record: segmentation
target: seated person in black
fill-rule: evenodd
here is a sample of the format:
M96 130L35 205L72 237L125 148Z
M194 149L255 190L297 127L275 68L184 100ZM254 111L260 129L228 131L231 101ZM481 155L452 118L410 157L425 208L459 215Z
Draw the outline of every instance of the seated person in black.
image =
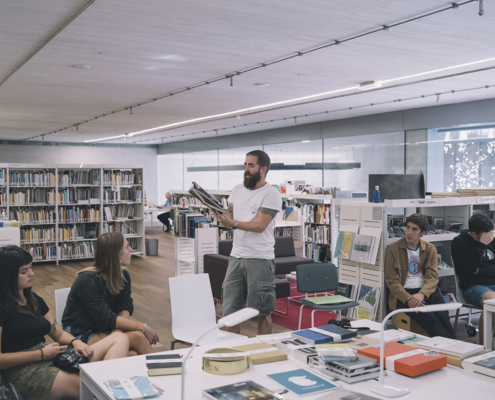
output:
M31 291L34 280L34 274L32 266L32 255L17 246L0 247L0 368L6 375L8 380L16 385L25 399L50 397L63 398L79 398L79 375L62 371L53 365L52 359L59 354L65 352L68 346L73 346L76 352L87 357L90 362L119 358L127 356L129 343L127 336L122 333L116 333L92 346L87 345L62 329L55 321L43 299ZM47 334L56 342L45 345L45 337Z
M151 345L156 344L159 340L157 333L145 323L129 320L133 312L133 301L131 297L131 281L129 273L123 267L130 264L132 250L123 234L116 232L110 232L98 237L95 247L95 258L94 265L79 271L78 275L71 288L62 320L63 329L77 337L90 332L88 343L92 343L113 332L123 332L129 337L129 355L154 353Z
M453 239L451 246L452 256L456 273L459 279L459 284L460 288L463 292L464 299L467 303L483 308L483 301L495 298L495 244L493 240L494 228L494 223L487 215L481 212L475 212L468 221L468 230L463 230L460 235ZM483 316L481 315L479 322L479 340L482 345L483 342ZM493 322L495 326L495 318Z

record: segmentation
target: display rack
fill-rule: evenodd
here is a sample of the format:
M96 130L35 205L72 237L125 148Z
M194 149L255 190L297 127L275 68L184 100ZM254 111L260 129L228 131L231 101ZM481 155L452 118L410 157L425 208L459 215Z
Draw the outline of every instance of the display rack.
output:
M122 232L133 248L132 254L144 257L144 232L143 221L144 199L142 194L144 170L142 166L113 165L63 164L52 165L34 164L0 164L0 214L5 211L10 220L18 220L20 225L20 245L32 254L35 262L59 261L73 259L88 259L94 257L94 243L101 232L114 231ZM133 215L123 218L117 215L115 220L104 220L104 207L123 207L133 206ZM113 194L110 198L104 195L105 192ZM130 182L128 177L133 177L134 181Z
M381 229L381 239L375 264L358 263L346 260L339 260L339 282L350 283L358 286L362 283L380 288L380 300L376 320L381 321L386 314L387 291L384 280L385 258L387 247L401 238L388 238L387 223L389 216L400 215L407 216L417 212L430 216L443 218L444 226L453 223L462 223L461 229L467 229L469 219L474 209L482 205L495 204L495 196L479 197L393 200L387 200L383 203L357 203L343 198L339 203L339 218L340 230L345 230L345 225L357 225L361 227L372 227ZM458 234L452 233L433 235L425 235L422 239L434 244L438 248L442 246L442 260L452 266L452 258L450 250L450 242ZM439 276L445 279L443 291L455 292L454 275L453 269L439 271Z

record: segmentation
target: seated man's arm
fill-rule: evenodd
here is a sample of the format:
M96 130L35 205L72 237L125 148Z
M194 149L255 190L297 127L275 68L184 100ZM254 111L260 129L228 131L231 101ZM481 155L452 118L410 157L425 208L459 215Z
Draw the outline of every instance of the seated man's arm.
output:
M457 238L454 238L451 245L452 258L456 268L463 270L468 273L474 274L478 274L481 266L484 273L485 267L482 262L481 254L474 248L469 249L467 245L461 240ZM486 246L481 243L477 242L475 246L480 246L483 250Z
M387 250L385 270L385 281L389 289L393 295L395 297L403 303L407 302L411 295L405 290L401 282L399 272L397 268L399 261L395 259L390 247Z
M436 247L432 246L431 250L430 250L425 264L423 268L425 272L423 284L419 292L419 293L423 294L425 298L429 298L434 291L435 291L439 281L438 269L437 260L437 252Z

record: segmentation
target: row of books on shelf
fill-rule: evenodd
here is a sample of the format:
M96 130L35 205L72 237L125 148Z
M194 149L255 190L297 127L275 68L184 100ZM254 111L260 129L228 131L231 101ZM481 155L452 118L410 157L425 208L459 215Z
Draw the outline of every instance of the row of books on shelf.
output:
M328 204L320 204L316 205L304 204L301 208L302 217L304 222L308 223L329 224L331 223L331 206Z
M292 227L276 227L274 231L275 236L292 236L293 231Z
M105 214L105 219L108 221L119 219L125 219L134 218L136 211L136 204L118 204L116 205L109 205L104 207Z
M95 239L98 235L98 224L79 224L79 225L59 227L58 230L58 240L61 241L79 240L84 239Z
M5 192L1 192L0 190L0 206L6 205L8 204L8 200L9 198L7 193Z
M305 231L306 241L321 244L330 244L330 234L331 234L329 226L323 226L305 225Z
M11 169L9 176L9 186L15 187L20 186L56 186L56 176L53 172L45 170L33 171L12 171Z
M29 243L50 242L56 242L55 235L56 231L54 227L42 228L36 228L20 228L20 239L21 243Z
M103 175L103 185L125 185L142 184L143 180L142 173L138 171L132 170L127 171L115 170L104 170Z
M332 255L330 247L331 246L325 245L309 243L306 243L306 253L305 251L306 257L307 257L314 260L318 262L319 261L323 262L331 259Z
M51 245L23 245L22 247L32 255L34 261L48 261L63 260L86 258L94 258L94 241L79 241L81 242L68 243L64 243L59 246ZM128 242L134 252L138 249L138 239L129 237Z
M28 228L22 227L20 230L20 237L21 243L29 243L52 242L56 242L56 233L58 233L58 241L80 240L86 238L96 238L97 224L88 224L86 225L79 225L59 227L57 230L55 227L47 227L43 228L37 227Z
M6 171L2 169L0 169L0 187L5 186L6 186L6 181L5 177L6 175Z
M14 206L16 205L20 206L29 205L32 203L44 203L52 205L55 205L56 194L54 189L34 188L36 189L12 189L9 194L9 204Z
M95 169L93 170L88 170L84 171L72 170L59 171L58 176L58 186L86 185L99 185L100 181L100 169Z
M287 206L281 210L276 216L276 221L298 221L299 219L299 209L295 207L291 207Z
M72 223L95 222L99 222L101 218L101 213L99 207L93 206L94 207L84 206L73 206L71 207L63 207L59 208L58 213L59 219L59 223Z
M133 234L138 235L138 225L137 221L126 221L124 222L104 222L103 227L103 233L112 232L119 232L125 235L129 234Z
M56 220L56 214L54 208L37 208L39 209L25 210L20 210L14 209L9 211L9 220L13 221L17 221L21 224L41 224L50 223L55 224Z
M108 189L104 189L103 195L104 201L107 203L120 201L124 201L141 202L142 198L143 192L141 187L133 187L125 188L127 187L122 187L116 190Z
M340 229L337 239L335 249L335 257L344 260L348 260L356 262L371 264L375 264L380 242L381 232L379 228L359 227L356 225L343 225Z
M209 228L211 224L208 217L201 213L197 212L192 213L187 211L174 210L174 219L175 233L177 237L191 238L195 238L196 229L201 228Z
M91 187L93 188L68 188L59 190L58 195L58 204L71 204L75 203L80 200L92 200L91 203L99 203L100 201L99 188Z

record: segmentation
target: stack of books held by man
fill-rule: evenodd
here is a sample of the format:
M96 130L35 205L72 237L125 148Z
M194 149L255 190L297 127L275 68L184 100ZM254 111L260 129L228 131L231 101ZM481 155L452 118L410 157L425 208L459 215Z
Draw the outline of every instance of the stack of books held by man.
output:
M317 349L319 356L312 359L311 366L324 374L347 383L353 383L376 378L379 376L379 366L377 360L355 353L347 344L335 344L333 345L318 345Z

